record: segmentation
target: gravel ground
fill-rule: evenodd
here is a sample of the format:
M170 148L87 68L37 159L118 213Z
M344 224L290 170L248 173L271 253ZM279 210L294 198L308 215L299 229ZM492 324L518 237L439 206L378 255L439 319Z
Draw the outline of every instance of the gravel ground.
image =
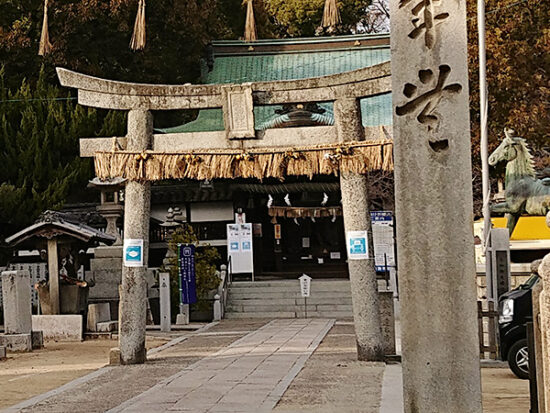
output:
M303 370L297 376L285 393L274 410L277 413L304 412L327 413L378 413L380 401L384 363L357 362L354 332L353 325L335 325L330 331L317 349L306 363Z
M530 403L529 394L529 381L519 379L507 368L482 368L483 409L484 413L525 413L529 412Z
M117 340L107 339L98 339L79 342L45 342L45 348L28 353L8 353L8 359L0 363L0 409L13 405L56 388L64 384L98 369L105 365L108 361L109 349L118 345ZM147 339L147 348L153 348L163 344L167 341L159 338Z

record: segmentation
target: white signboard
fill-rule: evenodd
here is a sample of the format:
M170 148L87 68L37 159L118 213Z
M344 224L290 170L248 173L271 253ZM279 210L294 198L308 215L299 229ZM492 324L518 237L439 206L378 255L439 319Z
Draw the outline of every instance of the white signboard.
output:
M227 224L227 234L228 252L229 254L240 252L240 224Z
M300 286L301 296L304 297L310 297L310 293L311 277L305 274L303 274L300 278L299 276Z
M127 267L143 267L143 246L144 244L143 239L124 239L124 251L123 255L124 259L124 265Z
M347 231L346 236L347 249L348 255L348 259L353 260L369 259L367 231Z
M231 260L231 269L232 273L253 273L253 251L252 242L253 238L252 223L236 223L227 225L227 246L228 256Z
M386 211L372 211L371 216L373 235L375 261L376 271L384 271L387 263L388 269L395 266L394 230L393 223L393 216L392 212Z

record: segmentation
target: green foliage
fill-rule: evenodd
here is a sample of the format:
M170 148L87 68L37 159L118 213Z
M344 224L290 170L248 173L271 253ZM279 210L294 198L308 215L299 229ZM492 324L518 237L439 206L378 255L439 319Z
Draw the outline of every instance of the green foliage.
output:
M294 37L313 36L321 23L324 9L325 0L263 0L266 13L269 15L275 26L275 30L280 37ZM351 33L357 31L357 24L364 20L368 12L368 8L371 4L373 0L342 0L338 2L342 20L342 24L344 33Z
M49 81L55 81L54 67L60 66L92 75L111 79L161 83L183 83L196 80L200 73L199 59L204 56L205 47L212 39L235 38L241 34L244 26L245 13L240 0L190 0L180 1L146 0L146 22L147 44L145 50L136 53L129 49L137 8L138 0L62 0L50 1L49 12L49 31L54 50L44 58L37 55L43 14L43 0L2 0L0 4L0 62L8 62L9 80L36 79L41 64L45 63Z
M195 258L196 285L197 297L199 301L197 304L199 309L205 309L209 303L204 300L209 298L209 293L218 287L220 282L220 278L216 273L216 267L215 263L221 258L216 248L207 245L196 249ZM190 225L184 224L183 228L177 228L169 241L169 248L173 255L169 260L169 270L171 282L171 301L176 309L180 300L179 293L178 254L178 245L183 244L198 244L198 239Z
M5 76L3 68L0 72L0 244L5 237L30 224L44 209L56 209L62 207L70 193L76 198L84 191L87 181L94 176L91 160L79 158L78 137L97 136L98 132L108 135L115 135L123 133L124 115L120 113L111 113L105 116L92 109L88 109L78 105L68 94L64 94L59 88L46 83L43 70L34 86L24 80L17 91L13 92L5 86Z

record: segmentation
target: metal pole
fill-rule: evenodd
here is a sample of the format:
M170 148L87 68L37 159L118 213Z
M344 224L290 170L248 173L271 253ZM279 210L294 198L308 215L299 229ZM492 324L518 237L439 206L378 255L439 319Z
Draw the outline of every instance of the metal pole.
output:
M480 99L480 152L482 168L483 211L484 227L483 233L484 239L484 247L486 262L485 266L486 270L487 298L491 299L495 299L494 292L494 287L495 283L492 276L490 256L487 252L489 237L489 233L491 229L491 218L489 204L491 187L490 189L488 157L488 105L486 73L485 14L485 0L478 0L477 5L478 37L479 59L479 77Z

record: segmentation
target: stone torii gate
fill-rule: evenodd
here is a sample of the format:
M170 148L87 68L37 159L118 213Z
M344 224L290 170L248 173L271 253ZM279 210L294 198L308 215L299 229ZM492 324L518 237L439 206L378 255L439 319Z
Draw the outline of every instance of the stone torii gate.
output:
M190 85L181 86L136 84L99 79L58 68L61 85L78 89L78 102L83 105L106 109L129 110L127 137L81 139L81 156L95 156L98 178L120 176L127 179L125 194L124 239L138 239L144 242L144 267L123 267L121 295L120 332L120 354L122 364L143 363L146 359L145 346L146 283L145 278L149 230L151 181L172 178L210 179L224 177L282 177L286 174L307 175L341 172L341 188L345 231L370 231L366 171L374 169L388 169L392 167L392 141L365 142L358 99L391 91L390 64L382 64L342 74L302 80L252 83L239 85ZM359 360L381 361L384 357L374 258L372 253L370 259L348 260ZM319 102L333 101L335 122L333 126L302 127L259 131L254 130L254 105ZM223 108L225 131L169 134L153 134L152 110L201 109ZM348 167L343 166L345 159L349 160ZM369 244L373 252L372 235ZM214 167L212 157L218 161Z
M391 142L365 142L358 99L394 90L394 114L396 198L402 307L404 398L406 412L481 412L481 397L474 276L471 176L466 57L465 1L435 3L430 0L392 0L392 80L389 63L331 76L301 80L225 85L178 86L133 84L103 80L60 69L58 75L63 86L77 88L79 103L98 108L128 110L128 134L123 138L81 140L81 156L95 156L97 174L101 179L119 175L127 179L124 222L126 239L142 239L147 250L150 203L150 181L171 178L256 177L340 173L345 231L364 231L370 229L366 171L391 167ZM376 282L373 259L348 260L359 360L382 360L383 354ZM121 363L128 364L145 362L145 267L123 267L121 295L120 335ZM318 102L334 102L334 126L254 131L254 105ZM159 135L153 133L151 110L201 109L222 107L226 131Z

